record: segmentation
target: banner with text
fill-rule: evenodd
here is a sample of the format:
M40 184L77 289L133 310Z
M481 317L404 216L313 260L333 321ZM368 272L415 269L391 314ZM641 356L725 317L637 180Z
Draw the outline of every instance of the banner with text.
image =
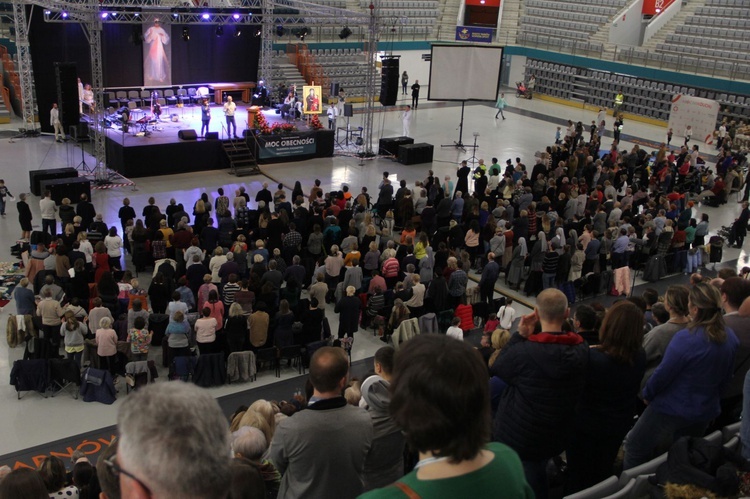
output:
M456 35L455 40L460 41L472 42L491 43L493 40L493 28L486 28L471 26L456 26Z
M717 101L683 94L678 94L672 97L672 100L668 126L673 129L674 134L682 137L688 125L692 127L692 139L698 141L698 140L711 144L713 141L713 133L716 128L716 124L720 106Z
M259 158L264 159L310 155L316 155L316 132L303 132L284 135L262 135L258 136L258 141L260 145Z

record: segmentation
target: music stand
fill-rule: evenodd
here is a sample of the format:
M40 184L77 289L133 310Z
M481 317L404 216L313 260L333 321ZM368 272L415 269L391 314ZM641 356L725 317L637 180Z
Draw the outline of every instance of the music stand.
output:
M477 142L477 138L481 135L477 132L473 132L474 142L472 146L467 146L467 148L472 148L473 150L473 155L466 161L470 161L473 166L478 160L478 159L475 154L476 150L478 147Z
M78 132L78 127L75 125L71 125L69 128L69 133L80 146L81 148L81 161L76 167L76 169L82 171L87 174L93 174L95 171L95 167L88 165L85 160L85 154L83 142L79 141Z

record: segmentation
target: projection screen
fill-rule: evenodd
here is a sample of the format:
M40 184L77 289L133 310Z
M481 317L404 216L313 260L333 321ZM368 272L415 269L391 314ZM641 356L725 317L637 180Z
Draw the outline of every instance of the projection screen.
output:
M497 97L500 88L503 48L494 46L454 45L432 45L428 100L461 101L473 100L486 101L494 101Z

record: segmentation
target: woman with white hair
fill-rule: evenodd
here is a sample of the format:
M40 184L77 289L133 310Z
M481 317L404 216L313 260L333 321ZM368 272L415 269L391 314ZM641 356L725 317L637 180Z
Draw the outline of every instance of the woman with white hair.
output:
M356 290L354 286L348 286L346 289L346 296L342 297L335 307L335 312L339 314L339 322L338 337L342 338L346 336L353 337L354 333L357 332L361 306L361 302L359 298L355 296Z

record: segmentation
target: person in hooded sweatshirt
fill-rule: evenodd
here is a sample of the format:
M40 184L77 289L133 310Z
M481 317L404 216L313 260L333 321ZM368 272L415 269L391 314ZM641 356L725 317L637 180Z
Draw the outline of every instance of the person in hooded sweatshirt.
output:
M370 376L362 383L361 388L362 397L360 401L360 406L366 409L372 418L374 433L372 445L365 462L364 473L364 491L388 486L403 476L404 465L403 460L403 453L405 446L405 440L400 428L396 426L389 412L389 407L391 396L389 389L395 354L394 348L390 346L381 347L375 354L374 359L375 375Z

